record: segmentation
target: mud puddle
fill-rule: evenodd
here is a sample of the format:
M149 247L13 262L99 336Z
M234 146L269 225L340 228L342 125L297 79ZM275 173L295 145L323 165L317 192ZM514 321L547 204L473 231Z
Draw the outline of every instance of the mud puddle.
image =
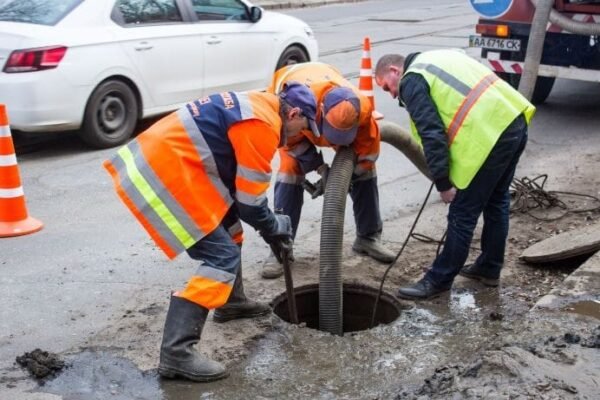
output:
M600 320L600 301L596 300L591 300L587 301L582 301L570 304L564 309L568 312L586 316L592 317Z
M408 307L395 322L366 331L348 333L342 337L333 336L316 330L290 325L274 317L273 329L257 341L249 356L237 364L228 366L232 376L225 380L206 384L160 379L154 370L142 372L131 361L111 355L111 351L89 351L65 357L70 366L60 376L38 388L39 391L62 395L64 399L92 400L101 399L217 399L246 398L313 398L324 399L391 398L397 393L399 382L422 381L422 375L433 372L433 367L480 351L502 333L513 331L510 307L499 298L498 290L462 286L432 302L407 303Z

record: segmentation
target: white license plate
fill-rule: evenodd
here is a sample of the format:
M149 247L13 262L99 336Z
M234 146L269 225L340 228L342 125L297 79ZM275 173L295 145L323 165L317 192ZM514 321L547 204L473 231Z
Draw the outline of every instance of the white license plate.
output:
M469 47L473 47L506 51L520 51L521 47L521 39L505 39L489 37L485 37L473 35L469 36Z

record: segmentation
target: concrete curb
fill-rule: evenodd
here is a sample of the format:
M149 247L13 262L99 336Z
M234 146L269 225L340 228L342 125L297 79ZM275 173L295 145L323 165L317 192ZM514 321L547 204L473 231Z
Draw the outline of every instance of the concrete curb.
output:
M555 310L570 309L572 304L583 302L588 302L595 308L600 309L600 252L597 252L576 270L567 277L563 282L540 299L534 306L531 311ZM597 307L592 305L597 303Z
M275 0L256 0L252 3L265 9L270 10L286 9L299 8L316 7L333 4L346 3L354 3L366 1L367 0L305 0L297 1Z

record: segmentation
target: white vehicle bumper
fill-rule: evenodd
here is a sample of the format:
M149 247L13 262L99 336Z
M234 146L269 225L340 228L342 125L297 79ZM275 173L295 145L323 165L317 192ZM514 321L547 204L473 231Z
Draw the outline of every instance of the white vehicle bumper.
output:
M18 73L8 74L0 72L0 102L6 105L10 125L12 129L28 132L55 131L78 129L81 125L87 98L90 89L82 86L77 87L69 84L60 86L56 85L56 81L66 81L49 76L60 72L56 70L50 70L25 73Z

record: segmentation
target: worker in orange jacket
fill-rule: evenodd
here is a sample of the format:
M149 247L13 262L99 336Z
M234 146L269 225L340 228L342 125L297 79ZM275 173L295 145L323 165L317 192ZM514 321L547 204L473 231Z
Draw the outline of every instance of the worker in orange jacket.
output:
M372 115L373 110L371 102L335 68L323 63L313 62L286 66L276 72L267 91L273 93L279 93L287 82L294 81L306 84L313 92L318 103L317 122L321 136L306 130L288 140L287 144L279 149L281 163L276 179L274 205L276 209L291 217L294 237L298 227L303 201L303 183L308 172L316 170L322 177L321 182L325 183L328 167L316 146L338 148L342 146L352 146L357 156L357 162L352 178L351 191L357 234L352 247L354 251L368 255L381 262L390 263L396 255L381 244L382 222L379 209L379 198L375 162L380 152L380 136L378 126ZM272 253L262 266L261 276L266 279L279 277L283 272L281 264Z
M266 194L271 174L271 161L278 147L285 145L288 136L294 136L303 129L313 129L318 133L316 125L316 101L311 91L303 84L288 82L278 95L261 92L226 92L195 100L160 120L121 149L103 165L112 176L117 193L125 204L170 259L185 251L193 259L199 261L197 270L184 289L172 294L163 334L158 371L164 377L182 377L196 381L212 381L229 375L220 363L201 356L193 347L198 342L210 309L216 309L213 318L217 323L234 319L264 315L270 312L268 305L251 301L244 295L241 272L242 220L258 230L275 254L279 255L290 247L292 231L290 217L273 213L268 207Z

